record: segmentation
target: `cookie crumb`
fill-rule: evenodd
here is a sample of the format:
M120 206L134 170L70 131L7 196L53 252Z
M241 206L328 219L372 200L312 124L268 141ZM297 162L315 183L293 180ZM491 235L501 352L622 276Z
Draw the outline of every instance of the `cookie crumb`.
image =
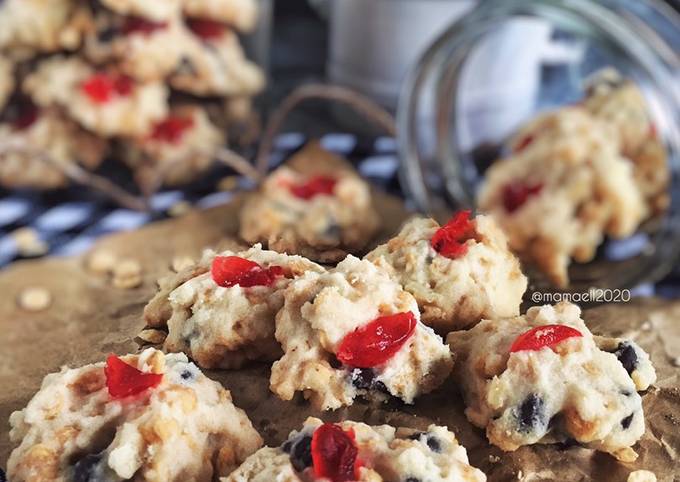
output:
M124 260L116 265L113 271L113 284L116 288L127 289L137 288L142 282L142 270L141 265L136 260Z
M18 303L20 307L27 311L34 312L42 311L48 308L52 301L52 295L46 288L40 287L30 287L25 289L19 294Z
M49 249L48 245L41 239L38 233L35 229L28 227L25 227L14 230L10 235L14 240L21 256L28 257L32 257L41 256L47 253Z
M652 327L651 323L649 321L645 321L641 326L642 331L651 331Z
M194 265L195 261L191 257L187 256L177 256L173 258L171 266L173 271L178 272L182 271Z
M502 460L501 459L499 456L495 455L489 455L489 457L488 458L490 463L498 463Z
M167 333L160 330L152 329L143 329L137 336L138 338L147 343L158 345L163 343L167 337Z
M117 262L116 256L110 251L102 249L93 252L87 259L87 268L92 272L99 274L107 274L113 271Z
M657 477L653 472L646 470L638 470L630 473L627 479L627 482L657 482Z
M168 215L172 217L178 217L183 215L191 211L192 207L190 203L186 201L179 201L172 205L168 210Z

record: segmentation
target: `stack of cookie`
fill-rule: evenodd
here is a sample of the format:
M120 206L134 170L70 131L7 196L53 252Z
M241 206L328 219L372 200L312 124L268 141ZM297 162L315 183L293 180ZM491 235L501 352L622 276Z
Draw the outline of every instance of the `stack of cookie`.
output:
M92 171L108 155L125 162L134 172L139 182L177 184L189 181L212 164L216 150L225 144L229 131L252 118L251 100L264 86L264 77L259 68L247 59L240 43L239 34L252 31L258 19L257 0L96 0L8 0L0 4L0 184L9 187L55 188L65 185L68 181L64 173L71 165Z

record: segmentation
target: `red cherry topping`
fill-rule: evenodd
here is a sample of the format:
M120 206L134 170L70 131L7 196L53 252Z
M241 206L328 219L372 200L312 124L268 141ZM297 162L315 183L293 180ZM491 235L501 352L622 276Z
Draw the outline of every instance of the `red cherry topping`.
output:
M364 368L370 368L383 364L396 354L400 349L413 334L417 324L417 320L412 312L406 312L380 317L346 335L341 342L336 357L343 363L351 367Z
M468 248L465 242L474 236L474 227L472 221L469 219L471 214L471 210L463 210L454 214L447 224L437 230L431 239L431 245L441 255L451 259L455 259L466 254Z
M32 126L37 120L39 118L40 112L39 108L31 102L25 102L18 106L16 116L12 121L13 127L17 130L25 130Z
M283 268L279 266L272 266L265 268L250 260L235 256L216 256L212 262L211 271L212 277L216 284L223 287L232 287L238 285L244 288L256 286L268 286L272 285L276 278L284 276Z
M359 476L358 472L360 465L358 459L358 451L353 430L344 431L338 424L326 423L316 429L312 437L311 450L314 474L317 478L327 479L333 482L345 482L358 480Z
M176 116L169 116L169 117L158 123L154 126L151 136L152 139L172 144L178 144L182 139L185 132L193 127L195 121L191 118L188 118Z
M215 40L222 37L227 29L225 25L216 21L205 19L189 19L187 22L189 29L195 34L201 38L207 40Z
M123 398L141 393L160 384L163 374L145 373L126 363L115 355L110 355L107 359L105 370L106 383L110 396L115 399Z
M505 186L502 193L503 200L503 204L507 212L512 213L518 209L531 197L540 193L543 187L543 184L530 185L522 183L512 183Z
M96 73L82 83L81 87L84 93L95 103L102 104L109 102L115 95L126 96L131 94L134 87L134 83L129 77L121 75L109 75L105 73Z
M139 17L129 16L131 17L126 17L121 27L122 32L127 35L134 33L138 33L148 35L158 30L164 29L167 27L167 23L163 22L155 22Z
M531 329L517 337L510 348L511 353L525 350L536 351L546 347L552 348L567 338L576 337L582 337L582 335L578 330L566 325L553 324L541 326Z
M530 145L534 140L534 135L532 134L527 134L517 143L514 149L515 154L520 152Z
M320 175L313 177L301 184L289 186L291 193L295 196L302 199L308 200L318 195L333 195L334 189L337 183L337 179L327 176Z

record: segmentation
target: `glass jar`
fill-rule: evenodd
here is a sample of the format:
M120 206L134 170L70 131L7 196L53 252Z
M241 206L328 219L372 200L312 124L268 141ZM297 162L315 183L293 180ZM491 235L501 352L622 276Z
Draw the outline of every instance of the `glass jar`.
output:
M680 186L678 177L680 170L680 19L669 6L653 0L486 0L454 24L427 49L406 79L398 110L402 185L417 208L441 218L461 207L475 207L475 196L483 182L485 170L504 153L504 144L517 129L542 111L577 102L584 97L584 80L603 67L613 67L641 89L649 108L649 114L667 150L671 181L670 207L660 216L643 224L631 238L624 240L606 239L593 260L582 264L572 263L569 270L570 285L567 290L583 292L590 288L630 288L645 282L658 280L670 270L680 251ZM550 285L540 274L530 271L535 290Z

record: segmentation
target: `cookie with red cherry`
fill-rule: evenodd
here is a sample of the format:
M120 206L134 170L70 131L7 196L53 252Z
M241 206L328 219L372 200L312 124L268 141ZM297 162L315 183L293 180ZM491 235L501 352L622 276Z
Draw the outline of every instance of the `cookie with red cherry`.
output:
M471 211L458 211L443 227L431 218L414 218L406 223L398 234L387 242L371 251L366 258L386 271L416 298L423 322L443 334L473 325L482 319L513 316L519 314L519 307L528 283L518 260L509 250L505 236L493 219L484 215L472 216Z
M38 63L34 71L25 78L22 87L39 107L59 107L83 127L102 137L111 137L115 136L132 137L140 136L150 131L155 122L159 122L168 115L168 90L162 82L138 82L114 68L95 68L79 57L55 56Z
M322 273L323 268L308 260L298 256L291 256L261 249L259 244L247 250L238 252L227 251L217 254L211 251L206 252L199 263L161 281L161 289L145 308L144 315L147 324L153 328L167 330L168 334L163 343L163 350L170 352L184 352L200 366L206 368L237 368L251 360L274 361L282 352L274 337L276 315L284 303L283 292L295 279L308 273Z
M308 272L291 283L284 293L285 303L276 318L276 337L285 353L271 368L270 389L284 400L291 400L296 392L302 392L315 408L325 410L351 405L358 396L382 401L392 396L410 404L420 395L432 391L442 384L450 372L452 364L451 356L441 338L420 321L420 314L415 299L385 272L370 262L349 256L335 268L323 273Z
M299 431L293 431L281 446L262 448L250 457L230 476L223 478L221 482L269 482L275 480L289 482L318 482L374 481L483 482L487 477L479 470L470 466L465 448L459 444L454 434L445 427L430 425L424 432L406 428L396 428L388 425L372 426L347 420L337 423L326 423L310 416Z
M197 19L206 19L216 21L231 26L241 32L250 32L256 25L258 18L258 6L256 0L182 0L183 11L186 17Z
M485 429L490 442L505 451L513 451L524 445L559 443L573 443L607 453L624 462L632 462L638 456L632 447L644 435L645 423L640 392L646 390L657 378L648 356L634 341L594 337L581 318L579 307L566 301L553 306L548 305L530 308L524 316L495 320L484 320L469 331L459 331L449 334L447 340L456 356L454 378L462 389L466 403L466 416L473 424Z
M55 168L55 162L65 166L76 166L88 170L94 170L99 166L108 149L107 142L90 133L65 116L59 110L52 108L41 109L27 99L15 97L4 111L0 128L0 143L18 147L0 154L0 185L10 188L27 188L48 189L62 187L71 182L61 169ZM44 157L49 156L49 163Z
M252 195L246 202L240 213L240 236L248 242L260 242L274 250L301 255L318 262L331 263L342 260L347 254L361 251L374 237L379 227L379 217L374 207L369 185L349 168L303 173L284 166L277 169L266 178L258 192ZM312 148L310 155L320 151Z
M158 183L173 186L186 183L198 177L213 165L216 151L225 144L225 137L218 127L214 125L204 108L197 104L184 104L172 106L168 116L152 124L149 131L132 139L123 149L122 158L133 171L138 182L143 185Z
M229 392L216 382L209 379L182 354L165 355L160 351L150 348L137 355L117 356L111 355L103 362L72 369L66 368L45 377L41 388L22 410L13 413L10 418L10 438L15 447L8 461L8 478L14 482L72 480L76 481L121 480L182 482L187 481L210 482L230 473L262 445L262 440L243 411L234 406Z

